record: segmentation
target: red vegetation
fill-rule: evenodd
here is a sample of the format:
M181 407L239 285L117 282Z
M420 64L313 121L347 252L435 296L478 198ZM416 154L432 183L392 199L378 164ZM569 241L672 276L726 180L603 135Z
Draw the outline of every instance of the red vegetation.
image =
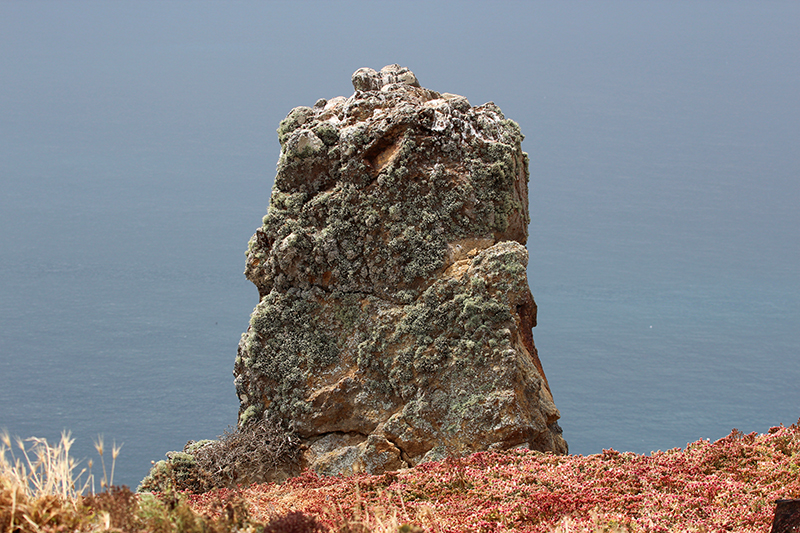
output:
M415 468L377 476L321 477L309 472L280 484L263 484L191 496L190 503L194 509L212 515L215 501L233 496L243 497L253 518L265 522L293 511L312 517L336 531L342 524L363 523L365 531L397 531L397 524L421 526L425 531L448 532L479 531L485 532L616 531L647 532L688 531L768 532L772 521L776 499L800 497L800 422L792 427L772 427L767 435L743 434L735 430L728 436L713 443L702 440L690 444L685 448L643 455L606 450L602 454L587 456L559 456L519 450L500 453L478 453L468 457L420 465Z

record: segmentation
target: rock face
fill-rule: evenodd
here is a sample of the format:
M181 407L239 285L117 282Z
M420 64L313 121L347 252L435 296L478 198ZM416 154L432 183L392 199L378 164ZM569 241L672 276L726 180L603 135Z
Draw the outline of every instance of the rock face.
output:
M491 102L475 108L463 97L421 88L413 72L393 64L378 72L363 67L352 75L355 94L293 109L277 130L282 148L269 210L249 244L245 274L258 288L260 299L240 343L234 371L242 425L252 417L275 416L292 424L305 446L302 465L326 474L388 471L452 455L525 446L539 451L568 452L557 421L559 416L534 345L531 328L536 325L536 307L527 283L528 157L521 149L521 130Z

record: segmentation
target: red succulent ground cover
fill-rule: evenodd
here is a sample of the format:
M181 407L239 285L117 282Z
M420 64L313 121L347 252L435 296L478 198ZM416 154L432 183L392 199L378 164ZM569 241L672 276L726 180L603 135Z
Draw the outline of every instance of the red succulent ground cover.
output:
M388 524L411 524L436 532L558 532L599 531L662 532L682 531L731 532L769 532L777 499L800 498L800 420L795 426L771 428L767 434L743 434L735 430L728 436L712 443L703 439L685 447L644 455L607 450L592 456L561 456L518 450L499 453L483 452L464 458L420 465L411 469L375 476L321 477L309 472L280 484L263 484L191 496L191 503L195 509L209 514L215 503L235 496L244 497L254 518L264 520L295 510L314 517L335 531L344 523L356 521L376 526L365 530L389 531Z

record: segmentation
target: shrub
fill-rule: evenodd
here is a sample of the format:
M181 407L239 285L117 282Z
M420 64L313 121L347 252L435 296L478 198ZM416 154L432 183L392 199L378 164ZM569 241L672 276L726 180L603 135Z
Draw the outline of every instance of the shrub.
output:
M291 511L291 512L268 521L262 533L324 533L329 530L317 521L314 517L308 516L299 511Z
M156 463L138 488L139 492L164 492L170 489L200 493L216 488L234 487L239 484L247 484L269 480L279 468L296 464L299 456L299 440L281 424L267 417L251 421L243 426L227 430L218 440L197 442L189 441L182 452L171 452L167 454L168 460Z
M247 500L256 520L293 510L309 514L339 533L398 533L404 525L431 531L453 533L462 531L540 533L649 533L729 531L739 533L769 530L776 500L800 497L800 420L796 426L772 428L764 435L735 432L713 443L702 439L684 448L642 455L612 450L589 456L560 456L522 450L481 452L459 459L449 459L383 475L361 474L349 477L325 477L309 472L280 484L269 483L244 487L237 491ZM191 500L195 508L203 509L216 497L214 491Z

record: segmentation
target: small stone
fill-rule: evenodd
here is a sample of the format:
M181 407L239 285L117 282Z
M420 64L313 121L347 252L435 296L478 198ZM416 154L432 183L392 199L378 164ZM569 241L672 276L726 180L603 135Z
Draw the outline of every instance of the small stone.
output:
M398 83L414 87L421 87L415 75L407 68L394 63L393 65L388 65L381 69L382 87L394 83Z
M295 158L300 159L314 155L324 148L324 142L311 130L302 129L291 135L284 145L284 149L281 158L283 164L285 164L287 159Z
M420 87L419 83L415 75L407 68L394 64L383 67L379 73L370 68L364 67L359 69L352 75L351 80L356 91L376 91L393 84L399 84L414 87Z
M351 78L352 83L356 91L367 91L376 90L380 88L378 85L378 74L374 69L363 67L354 72Z

